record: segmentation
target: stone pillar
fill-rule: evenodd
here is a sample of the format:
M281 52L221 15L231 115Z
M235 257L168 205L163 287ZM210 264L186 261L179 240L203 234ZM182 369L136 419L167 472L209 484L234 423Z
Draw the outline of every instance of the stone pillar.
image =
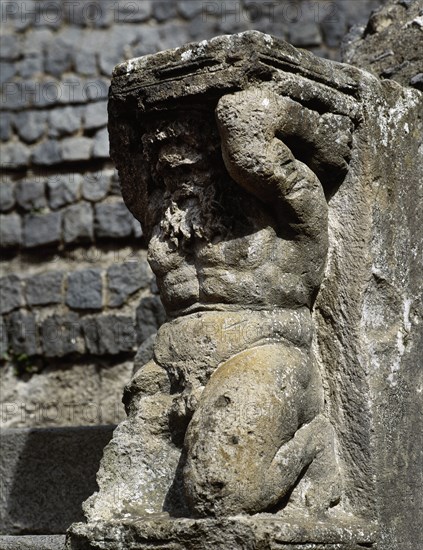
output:
M66 547L73 550L159 547L165 549L349 549L373 548L384 539L384 548L397 549L398 532L383 536L385 475L394 478L382 447L397 416L396 402L408 403L417 372L417 341L412 328L421 321L420 281L416 274L422 222L418 207L421 93L350 66L326 61L264 34L252 31L189 45L123 63L115 69L109 100L109 124L112 157L119 169L125 203L141 222L149 244L149 257L168 317L155 340L154 358L136 373L124 396L128 414L105 451L98 477L99 491L84 504L87 523L72 526ZM395 403L391 417L384 404L391 396ZM416 463L406 471L416 474Z

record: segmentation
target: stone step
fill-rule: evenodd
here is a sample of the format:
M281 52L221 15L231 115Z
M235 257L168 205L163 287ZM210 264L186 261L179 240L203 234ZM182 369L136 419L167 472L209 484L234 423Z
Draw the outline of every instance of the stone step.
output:
M0 431L0 535L63 535L72 522L83 520L81 503L97 489L96 474L104 448L111 438L115 425L26 429L9 429ZM50 548L48 545L39 548ZM3 541L0 548L4 549Z
M65 542L65 535L28 535L26 536L0 536L0 550L63 550Z

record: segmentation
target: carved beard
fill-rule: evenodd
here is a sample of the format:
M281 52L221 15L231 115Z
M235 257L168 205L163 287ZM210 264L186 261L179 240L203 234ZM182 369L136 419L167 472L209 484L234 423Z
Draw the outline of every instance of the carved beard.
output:
M169 239L176 245L181 244L186 244L195 237L205 240L209 242L216 236L223 233L225 229L219 214L220 206L216 198L216 188L211 182L206 185L198 185L194 180L188 185L184 185L174 191L166 191L164 198L164 212L160 223L160 227L165 236Z

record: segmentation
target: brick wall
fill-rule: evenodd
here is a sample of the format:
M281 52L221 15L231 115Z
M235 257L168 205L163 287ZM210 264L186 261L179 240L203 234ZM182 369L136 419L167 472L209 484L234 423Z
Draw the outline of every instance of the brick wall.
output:
M317 54L338 60L340 40L352 25L365 22L371 10L384 0L285 1L254 2L250 1L114 1L2 0L1 7L1 110L0 127L2 175L0 183L2 276L0 280L1 378L1 420L4 427L108 423L118 422L124 413L120 401L123 386L131 376L135 352L141 345L136 362L140 364L148 358L155 331L165 317L148 263L141 228L122 202L117 175L108 157L107 96L112 67L125 59L217 35L254 28L288 40L296 46L308 48Z

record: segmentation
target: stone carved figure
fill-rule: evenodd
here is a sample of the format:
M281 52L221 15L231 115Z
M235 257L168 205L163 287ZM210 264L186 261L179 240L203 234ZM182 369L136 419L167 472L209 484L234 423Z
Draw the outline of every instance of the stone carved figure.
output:
M379 191L389 165L392 188L405 188L409 164L396 165L392 152L408 143L417 156L414 128L418 99L415 93L352 67L319 59L268 36L254 31L205 41L123 63L114 70L109 103L109 129L112 157L118 168L125 202L142 224L167 319L157 333L151 360L137 371L123 396L129 418L119 425L105 451L97 478L100 490L84 504L88 524L74 524L68 537L68 549L146 547L154 545L171 549L232 548L338 547L353 550L374 545L377 496L373 455L380 441L372 442L373 402L380 402L377 384L369 377L367 362L374 350L364 334L367 304L379 298L371 284L373 268L369 250L379 259L378 242L371 233L386 208L385 194Z
M187 426L183 444L186 457L182 475L185 494L190 511L201 516L260 512L277 505L291 490L306 470L303 504L322 511L340 499L339 475L334 448L333 428L323 415L323 393L319 373L310 355L311 333L310 309L322 279L327 250L327 205L322 185L312 170L296 158L283 140L299 138L314 130L313 121L301 114L301 123L290 121L299 114L300 106L269 91L252 88L221 97L215 111L216 121L208 114L181 111L159 122L152 121L152 129L142 136L147 154L146 165L152 167L152 188L147 205L149 245L148 253L168 315L187 318L172 337L179 338L183 329L188 341L183 353L191 355L188 369L171 368L169 372L173 385L180 384L183 389L172 410L182 426ZM190 345L191 330L207 338L207 327L221 323L241 325L247 320L259 329L244 333L243 341L210 342L221 349L205 367L201 349ZM235 200L240 214L232 211ZM341 168L345 161L341 156L338 160ZM172 323L165 330L172 332Z
M179 388L169 414L174 436L183 447L182 486L189 512L199 516L253 513L268 510L284 502L301 479L295 495L299 503L316 511L326 510L340 500L340 479L333 428L323 414L323 391L320 374L310 354L312 334L310 311L322 280L328 247L326 200L322 184L312 168L318 167L323 178L335 179L346 172L350 137L349 128L337 127L336 117L317 114L263 86L254 85L243 91L222 95L214 109L200 104L158 113L139 121L145 171L139 196L143 197L142 225L149 241L148 254L169 319L180 318L180 323L168 322L159 332L154 361L168 372L172 388ZM239 326L238 335L219 337L221 326ZM297 159L288 144L300 151L304 161ZM213 340L210 336L210 327L218 330ZM328 128L337 131L328 138Z

